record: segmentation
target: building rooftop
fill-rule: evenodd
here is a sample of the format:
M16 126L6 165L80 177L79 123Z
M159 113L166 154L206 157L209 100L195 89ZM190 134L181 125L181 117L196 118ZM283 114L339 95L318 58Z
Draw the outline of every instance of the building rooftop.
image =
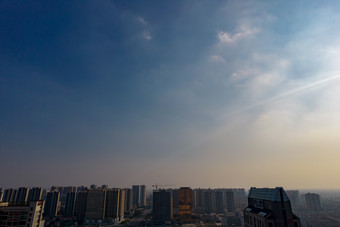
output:
M248 198L267 200L272 201L281 201L281 198L280 191L282 191L283 200L285 201L289 201L289 199L282 187L270 188L260 188L252 187L249 192Z
M262 217L269 217L272 213L272 211L270 210L256 208L252 207L253 208L248 207L244 210L247 212L256 214Z

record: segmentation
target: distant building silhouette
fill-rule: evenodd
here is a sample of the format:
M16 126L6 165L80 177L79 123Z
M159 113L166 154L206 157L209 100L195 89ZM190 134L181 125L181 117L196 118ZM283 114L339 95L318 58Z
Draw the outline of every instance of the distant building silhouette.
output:
M236 210L236 208L243 209L247 206L248 203L246 193L244 188L232 188L234 189L229 189L227 190L232 190L234 198L234 206Z
M173 217L173 201L172 190L168 189L169 190L162 189L158 189L160 190L154 190L153 193L153 206L152 219L154 224L158 225L162 225L171 222L171 221Z
M204 190L202 189L194 189L193 192L193 208L195 213L198 214L203 213L204 211Z
M293 209L296 209L298 207L299 201L299 191L297 190L286 190L286 194L287 194L289 198Z
M251 188L249 192L248 199L248 207L244 211L244 219L245 227L256 227L260 226L273 227L297 227L301 226L299 218L293 214L291 207L290 201L288 197L283 188L278 187L276 188Z
M76 191L78 192L82 191L86 191L89 189L87 187L83 186L78 186Z
M93 184L91 186L90 184L90 189L95 190L93 189L97 189L97 185Z
M108 187L108 185L102 185L101 188L103 189L107 189Z
M215 193L213 189L208 189L204 191L204 209L205 213L209 214L211 213L215 213L216 209L215 202Z
M223 190L215 190L215 212L220 214L224 214L223 197Z
M305 194L306 201L307 207L310 210L314 211L318 211L322 210L321 202L320 199L320 195L315 193L309 193Z
M226 190L225 192L226 204L226 208L228 212L234 212L235 210L235 204L234 191L232 190Z
M244 193L244 189L233 189L222 188L218 189L193 189L193 207L194 213L199 214L209 214L214 213L221 214L225 214L225 212L234 212L236 207L235 205L235 201L242 201ZM238 194L238 200L235 197L235 190ZM247 207L244 204L243 208ZM241 202L238 204L242 204Z

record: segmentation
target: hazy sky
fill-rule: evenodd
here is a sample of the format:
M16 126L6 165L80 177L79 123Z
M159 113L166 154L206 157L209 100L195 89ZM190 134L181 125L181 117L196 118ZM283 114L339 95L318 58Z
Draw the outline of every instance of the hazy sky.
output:
M0 1L0 187L30 186L106 184L119 187L135 184L172 184L178 186L207 187L263 187L282 186L286 188L340 188L340 28L340 1L160 1Z

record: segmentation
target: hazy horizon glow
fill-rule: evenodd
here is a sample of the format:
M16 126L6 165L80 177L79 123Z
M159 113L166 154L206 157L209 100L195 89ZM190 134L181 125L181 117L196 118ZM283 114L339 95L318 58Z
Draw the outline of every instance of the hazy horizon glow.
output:
M293 1L234 1L213 2L171 1L105 1L96 2L90 1L46 1L28 2L2 1L0 5L0 184L4 187L30 186L107 184L113 186L129 186L133 184L167 184L196 187L269 187L282 186L288 189L318 188L340 189L340 182L336 181L340 172L340 74L340 14L340 2L322 1L297 2Z

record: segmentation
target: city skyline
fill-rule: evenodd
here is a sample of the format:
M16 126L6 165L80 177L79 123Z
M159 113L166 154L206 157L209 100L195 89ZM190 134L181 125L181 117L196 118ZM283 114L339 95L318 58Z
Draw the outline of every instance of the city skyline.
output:
M287 189L340 189L340 182L335 181L340 171L339 135L340 125L340 68L338 61L340 57L339 2L317 1L302 2L290 1L269 2L265 1L222 1L218 2L162 1L105 1L59 2L45 1L27 2L1 1L0 7L0 153L2 161L0 167L0 187L107 184L120 187L142 184L149 186L156 184L210 188L283 187Z

